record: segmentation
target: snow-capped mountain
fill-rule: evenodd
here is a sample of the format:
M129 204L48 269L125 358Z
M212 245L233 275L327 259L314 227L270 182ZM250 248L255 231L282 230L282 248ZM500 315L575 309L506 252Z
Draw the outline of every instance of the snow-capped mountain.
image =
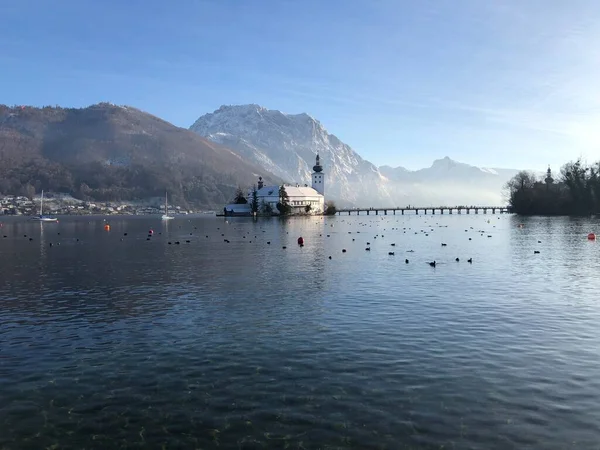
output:
M374 165L364 159L335 136L328 133L319 122L307 114L286 114L276 110L269 110L258 105L243 105L241 106L223 106L214 112L201 117L189 128L194 132L236 151L243 157L265 168L265 170L291 183L310 184L312 169L318 152L326 175L326 196L347 204L363 203L371 197L374 201L389 203L392 199L387 189L385 180Z
M222 106L217 110L201 117L189 128L194 132L236 151L239 155L269 172L291 183L310 184L312 168L316 154L320 155L326 178L326 197L336 199L340 204L367 206L379 205L396 206L409 204L438 205L487 203L492 204L503 204L501 196L502 185L517 171L501 169L480 168L457 162L448 157L434 161L431 167L415 171L385 166L379 168L365 160L350 147L328 132L317 120L305 113L292 115L254 105Z

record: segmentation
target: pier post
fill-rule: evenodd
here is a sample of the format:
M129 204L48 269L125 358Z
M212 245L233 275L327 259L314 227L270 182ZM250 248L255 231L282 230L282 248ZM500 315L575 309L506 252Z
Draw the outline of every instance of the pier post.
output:
M404 211L406 210L402 209L401 211L402 215L404 215Z
M375 210L376 215L378 215L378 210Z
M384 215L387 215L387 210L384 210Z

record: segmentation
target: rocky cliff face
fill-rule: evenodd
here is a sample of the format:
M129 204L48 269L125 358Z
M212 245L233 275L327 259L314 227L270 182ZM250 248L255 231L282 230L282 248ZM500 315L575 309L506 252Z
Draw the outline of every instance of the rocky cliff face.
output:
M317 120L306 114L292 115L254 105L223 106L214 112L200 117L189 129L208 139L232 149L251 162L291 183L310 184L312 168L315 162L316 153L320 155L326 178L326 197L347 204L363 204L371 201L388 203L392 200L385 181L376 166L365 160L350 147L328 132Z

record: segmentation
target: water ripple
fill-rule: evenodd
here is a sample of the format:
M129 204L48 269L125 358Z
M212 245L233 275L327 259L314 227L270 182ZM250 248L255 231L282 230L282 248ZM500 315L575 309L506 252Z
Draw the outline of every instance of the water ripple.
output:
M13 220L5 221L0 251L13 257L0 260L0 448L242 448L246 449L409 448L503 449L508 448L597 448L600 437L600 308L594 281L600 268L600 252L584 236L599 223L588 219L529 219L491 216L413 216L308 218L288 221L202 218L177 219L166 225L151 219L111 219L111 232L106 234L99 219L71 218L49 226ZM150 226L156 231L150 242L145 239ZM305 238L305 247L295 245L299 235ZM426 262L436 259L436 269ZM388 255L393 242L395 255Z

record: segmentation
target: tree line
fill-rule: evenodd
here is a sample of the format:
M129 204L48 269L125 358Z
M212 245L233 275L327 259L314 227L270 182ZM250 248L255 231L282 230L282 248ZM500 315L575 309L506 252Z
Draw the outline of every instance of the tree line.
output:
M576 161L567 163L562 167L558 176L554 179L549 169L545 177L538 177L533 172L522 171L513 177L505 186L509 204L515 213L526 215L583 215L600 214L600 161L592 164L587 164L580 159Z

